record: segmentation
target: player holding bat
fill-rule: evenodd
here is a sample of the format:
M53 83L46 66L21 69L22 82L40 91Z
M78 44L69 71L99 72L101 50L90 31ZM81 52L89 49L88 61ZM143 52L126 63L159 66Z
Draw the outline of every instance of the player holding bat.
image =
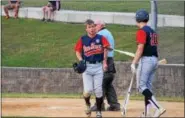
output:
M166 110L158 104L151 89L152 87L152 81L154 78L155 72L157 68L158 64L158 50L157 52L158 40L157 33L150 27L146 24L149 20L149 16L148 12L143 9L141 9L136 12L136 17L135 15L136 20L136 24L139 29L138 30L136 34L136 38L137 48L134 59L133 60L131 66L131 70L134 75L136 73L137 84L137 86L139 90L140 93L142 93L145 99L145 109L143 113L143 114L146 118L149 114L149 111L151 104L156 110L154 114L154 117L160 117ZM136 68L136 64L138 64L137 73L136 72Z

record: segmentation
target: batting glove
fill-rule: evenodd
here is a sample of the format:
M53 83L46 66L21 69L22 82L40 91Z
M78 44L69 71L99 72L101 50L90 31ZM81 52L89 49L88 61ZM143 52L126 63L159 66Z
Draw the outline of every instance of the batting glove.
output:
M131 65L131 69L132 73L136 73L136 64L132 63Z

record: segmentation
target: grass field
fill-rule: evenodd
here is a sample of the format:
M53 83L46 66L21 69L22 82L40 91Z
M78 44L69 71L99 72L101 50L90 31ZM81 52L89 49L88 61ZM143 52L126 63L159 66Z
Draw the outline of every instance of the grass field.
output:
M48 23L42 22L38 20L28 19L20 19L16 20L12 19L6 20L2 17L2 66L21 67L71 67L71 64L76 60L75 53L73 49L75 44L79 37L85 33L84 26L83 24L69 24L60 22ZM168 62L175 63L182 63L183 59L184 41L184 28L159 28L160 41L160 50L161 58L167 58ZM107 27L112 33L115 38L116 48L122 50L131 51L129 52L134 52L136 48L135 37L135 33L137 29L135 26L113 25L108 25ZM115 61L130 61L132 58L115 52ZM178 57L177 60L173 58Z
M149 11L150 11L150 2L148 1L139 1L113 0L112 1L110 0L108 2L105 0L62 0L62 9L69 10L73 10L92 11L107 11L126 12L136 12L138 9L143 8ZM161 14L183 15L184 17L184 2L182 1L158 1L158 12ZM48 3L46 2L49 0L22 0L23 2L22 6L25 7L39 7L43 6ZM2 4L6 4L7 2L3 0Z
M28 94L30 93L2 93L2 98L68 98L77 99L81 99L83 98L82 94L48 94L32 93ZM161 101L176 102L184 102L184 98L182 97L157 97L157 99ZM130 99L133 100L143 100L143 96L139 94L140 95L131 95ZM119 100L123 100L124 98L124 96L119 96L118 98ZM95 98L95 96L92 96L92 98Z

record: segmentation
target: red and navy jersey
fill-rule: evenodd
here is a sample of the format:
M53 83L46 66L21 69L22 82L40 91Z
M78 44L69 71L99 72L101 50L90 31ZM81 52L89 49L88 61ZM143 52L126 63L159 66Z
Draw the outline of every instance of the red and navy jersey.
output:
M103 61L104 55L104 47L106 47L110 46L110 45L106 38L101 35L97 34L96 35L94 38L91 38L87 35L82 36L78 41L75 46L75 51L77 51L81 53L82 54L82 58L87 61L92 62L99 61L99 62Z
M158 46L158 38L157 34L153 29L148 26L144 26L144 27L138 30L136 34L136 42L142 44L144 44L144 48L142 56L154 56L158 57L157 44Z

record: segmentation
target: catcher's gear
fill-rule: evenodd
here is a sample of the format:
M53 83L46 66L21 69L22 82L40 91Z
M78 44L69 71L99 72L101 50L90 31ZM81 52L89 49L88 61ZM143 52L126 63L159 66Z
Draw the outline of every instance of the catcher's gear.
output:
M74 71L80 74L84 72L86 69L86 62L83 60L78 63L73 63L73 67Z
M149 19L149 14L146 10L142 9L141 9L136 12L136 16L135 17L137 22L142 22L146 21L146 23Z

